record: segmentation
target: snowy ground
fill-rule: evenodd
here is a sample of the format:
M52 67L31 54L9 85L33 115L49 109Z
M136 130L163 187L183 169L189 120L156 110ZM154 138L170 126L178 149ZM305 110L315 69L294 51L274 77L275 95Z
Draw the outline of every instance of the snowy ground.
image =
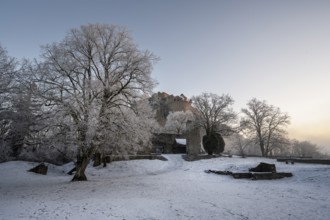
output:
M87 168L88 182L69 182L72 177L65 174L73 164L57 167L49 164L48 176L43 176L25 171L38 164L26 162L9 162L0 164L0 219L8 220L15 219L125 219L208 219L254 219L288 219L325 220L330 219L330 165L288 164L278 163L274 160L258 158L220 158L190 162L183 161L179 155L165 155L170 161L144 160L113 162L106 168ZM277 180L238 180L231 177L203 173L208 169L238 171L245 171L261 162L275 163L279 172L293 172L294 177Z

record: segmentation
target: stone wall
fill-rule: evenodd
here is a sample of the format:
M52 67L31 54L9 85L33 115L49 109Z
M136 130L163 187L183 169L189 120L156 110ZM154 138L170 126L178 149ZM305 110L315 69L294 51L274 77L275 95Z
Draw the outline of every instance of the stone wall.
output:
M164 92L158 92L153 95L149 100L152 107L156 112L156 119L160 126L165 126L167 117L170 112L183 111L191 111L192 113L196 113L196 109L193 108L189 99L182 94L179 96L170 95ZM195 127L194 122L188 122L187 127L188 131L182 136L187 139L187 153L191 155L198 155L203 151L201 138L205 133L203 129L199 127ZM171 148L170 144L172 144L175 137L178 138L178 136L174 135L156 135L155 133L153 140L154 146L164 146L164 153L172 153L173 149Z

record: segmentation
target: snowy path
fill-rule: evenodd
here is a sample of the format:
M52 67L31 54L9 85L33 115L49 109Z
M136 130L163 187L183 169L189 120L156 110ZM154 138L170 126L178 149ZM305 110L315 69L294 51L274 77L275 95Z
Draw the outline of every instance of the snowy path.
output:
M69 166L57 167L49 166L49 175L43 176L25 172L35 164L24 162L11 162L0 164L0 219L80 219L155 219L247 219L302 219L325 220L330 218L330 166L322 165L310 165L302 164L288 165L271 160L258 158L221 158L191 162L186 162L182 160L180 155L165 155L169 161L155 161L145 160L114 162L106 168L89 168L87 174L90 181L73 183L69 182L71 177L64 174L63 171L68 170ZM238 171L244 171L248 168L257 165L260 161L276 163L277 169L284 172L293 172L295 177L271 181L236 180L230 177L203 173L207 169L216 169Z

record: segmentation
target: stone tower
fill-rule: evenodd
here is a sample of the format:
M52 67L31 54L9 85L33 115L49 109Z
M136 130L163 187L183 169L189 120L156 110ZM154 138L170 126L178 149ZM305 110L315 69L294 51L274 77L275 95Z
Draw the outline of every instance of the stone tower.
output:
M197 110L193 108L191 104L193 103L189 100L182 94L179 96L170 95L164 92L159 92L154 94L150 97L149 101L152 107L156 112L156 120L162 128L166 123L167 117L170 112L183 111L185 112L190 110L193 114L197 114ZM187 132L183 133L183 138L186 138L187 142L187 154L192 155L198 155L202 150L202 141L201 137L203 129L199 127L196 127L194 121L187 121ZM167 134L162 134L165 135Z
M192 112L197 111L191 106L191 102L182 94L179 96L170 95L164 92L160 92L153 94L149 101L153 109L156 110L156 119L160 126L164 126L166 122L167 117L170 112L183 111L188 111L188 110Z

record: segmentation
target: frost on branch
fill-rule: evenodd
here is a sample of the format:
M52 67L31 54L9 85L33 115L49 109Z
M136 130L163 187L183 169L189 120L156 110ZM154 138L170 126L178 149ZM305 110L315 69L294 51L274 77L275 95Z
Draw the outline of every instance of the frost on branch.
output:
M134 102L145 94L150 94L155 83L151 77L152 64L157 58L151 53L138 48L125 28L113 25L99 24L88 24L76 29L72 29L61 42L43 46L43 61L36 64L34 80L43 91L40 95L46 103L68 117L73 128L75 141L77 145L77 170L74 180L87 180L84 172L91 157L99 149L104 149L112 144L111 149L126 148L137 148L133 144L128 147L127 138L135 119L130 117ZM146 142L141 134L135 134L131 134L130 140Z
M187 128L186 127L187 122L190 120L192 121L194 118L194 117L191 111L185 111L187 112L182 111L178 111L176 112L170 112L168 116L164 127L164 133L182 134L182 133L186 132Z

